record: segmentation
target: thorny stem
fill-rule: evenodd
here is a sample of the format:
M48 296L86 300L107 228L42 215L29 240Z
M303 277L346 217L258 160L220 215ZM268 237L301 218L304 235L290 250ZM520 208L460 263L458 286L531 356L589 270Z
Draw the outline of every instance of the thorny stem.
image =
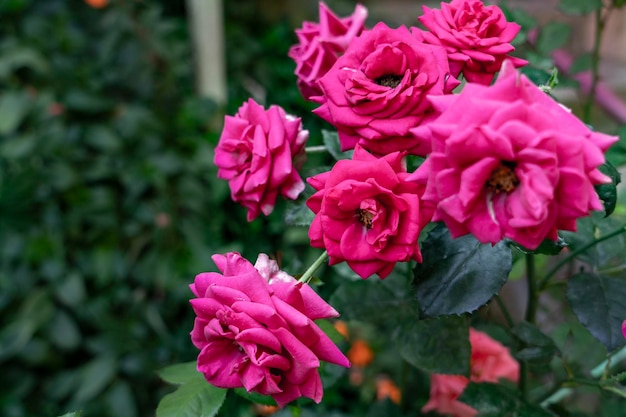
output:
M604 241L612 238L626 232L626 225L618 229L587 244L571 252L568 256L564 258L553 267L544 277L541 281L539 285L539 291L543 291L546 287L548 282L560 268L570 262L574 258L581 253L598 244Z
M328 252L324 251L308 269L303 274L298 281L304 283L308 283L314 274L321 265L325 263L328 258Z
M604 361L590 371L591 376L595 378L599 378L609 372L614 367L626 358L626 346L610 356ZM577 379L563 381L560 385L561 387L550 393L548 397L541 401L541 406L546 407L551 404L558 402L570 395L573 391L573 389L568 387L562 386L572 382L582 383L583 382ZM600 385L600 381L596 381L596 386Z
M583 119L585 123L590 124L591 122L591 113L595 100L596 92L599 79L600 47L601 49L602 36L605 28L606 20L608 16L608 9L606 14L603 14L602 8L598 8L595 12L595 33L594 44L591 57L591 69L592 79L590 88L584 108Z

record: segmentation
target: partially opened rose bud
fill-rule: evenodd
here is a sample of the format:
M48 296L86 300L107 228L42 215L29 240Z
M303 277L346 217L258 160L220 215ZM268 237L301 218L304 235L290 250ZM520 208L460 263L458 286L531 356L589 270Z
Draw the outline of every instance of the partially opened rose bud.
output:
M272 105L266 110L251 98L239 108L236 116L226 116L223 130L215 151L214 163L218 168L218 177L228 180L232 199L248 209L247 218L250 222L260 214L268 215L273 211L278 195L293 200L306 188L298 172L305 160L304 147L308 138L308 131L302 129L301 119L287 114L280 106Z
M295 30L299 43L291 47L288 54L296 63L295 73L298 78L298 86L304 98L308 100L313 96L320 96L322 92L317 82L333 65L344 52L353 39L362 32L367 14L367 9L358 3L352 15L344 18L337 17L324 3L319 2L319 23L305 22L302 28Z

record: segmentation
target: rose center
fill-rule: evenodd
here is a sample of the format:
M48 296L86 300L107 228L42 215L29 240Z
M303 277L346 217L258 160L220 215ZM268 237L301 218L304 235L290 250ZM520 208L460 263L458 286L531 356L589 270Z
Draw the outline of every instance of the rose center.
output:
M399 75L387 74L384 75L375 79L375 83L379 85L391 88L394 88L398 86L401 82L403 77Z
M502 161L499 167L493 170L489 178L486 182L486 187L491 191L497 194L502 192L509 193L513 191L518 186L520 182L514 171L517 164L514 162L506 161Z
M368 229L372 229L372 223L374 215L374 213L369 210L361 209L357 209L357 216L360 223Z

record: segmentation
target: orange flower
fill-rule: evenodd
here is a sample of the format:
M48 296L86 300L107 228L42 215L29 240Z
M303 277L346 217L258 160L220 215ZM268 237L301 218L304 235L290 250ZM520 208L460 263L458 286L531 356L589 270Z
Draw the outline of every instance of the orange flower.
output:
M349 333L347 324L343 321L339 320L336 320L334 324L335 329L346 339L349 339Z
M103 8L107 6L109 2L109 0L84 0L88 5L94 8Z
M352 364L358 367L364 367L368 365L372 362L374 356L372 351L367 342L361 339L356 339L353 343L350 349L347 354L348 358Z
M269 416L273 414L279 410L280 409L276 406L265 405L259 404L254 404L253 408L255 412L258 416L265 417Z
M390 378L386 376L383 376L377 379L376 386L377 400L381 401L388 397L394 404L399 404L401 400L401 391Z

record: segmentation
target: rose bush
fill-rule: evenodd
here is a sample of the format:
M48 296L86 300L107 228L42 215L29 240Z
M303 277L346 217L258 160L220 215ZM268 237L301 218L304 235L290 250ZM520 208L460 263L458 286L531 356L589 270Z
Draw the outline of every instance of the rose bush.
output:
M432 9L423 5L423 15L417 18L429 31L419 32L425 42L442 46L446 49L450 63L450 69L453 76L458 77L461 73L467 81L487 85L491 83L495 75L500 69L505 59L509 59L516 67L526 65L526 61L509 55L515 49L511 42L520 30L520 26L513 22L508 22L501 9L495 5L485 6L481 0L454 0L449 3L441 3L441 9Z
M222 133L215 151L214 163L218 168L218 177L228 180L232 199L248 209L247 218L251 222L261 213L268 216L273 210L278 195L295 200L304 189L304 183L298 172L305 159L304 147L308 137L308 131L302 129L301 119L287 114L280 106L272 105L267 111L252 99L250 99L239 108L235 116L226 116Z
M417 239L424 224L428 222L429 215L421 212L419 196L423 189L416 183L407 181L408 174L403 161L404 153L397 152L377 158L357 145L352 160L339 160L331 170L308 179L309 184L318 191L307 200L307 205L316 215L308 231L312 247L326 248L332 265L344 261L363 279L377 273L381 279L387 277L397 262L420 261L421 257Z
M432 154L411 178L427 186L422 200L437 206L432 220L444 220L454 238L470 233L483 243L496 243L506 237L530 249L536 249L544 239L557 240L557 230L575 231L577 219L603 207L593 186L611 181L597 169L605 161L603 153L618 138L593 131L572 114L508 65L492 87L468 83L460 94L453 96L432 97L431 100L441 114L434 123L416 129L432 133Z
M194 345L201 350L197 360L197 368L212 385L224 388L244 387L248 391L272 396L278 405L282 406L302 396L310 398L319 403L322 399L323 389L318 369L322 360L349 368L349 361L313 321L322 318L337 317L338 313L312 290L307 284L300 283L282 271L262 253L254 266L239 254L231 252L224 255L216 255L212 257L222 274L211 272L197 275L191 289L196 297L190 301L197 316L191 335Z
M497 383L500 379L506 379L516 383L519 379L520 369L518 362L512 357L507 347L494 340L485 333L470 328L469 338L471 347L470 368L470 378L458 375L431 374L430 400L423 406L422 411L435 411L441 414L450 415L454 417L472 417L478 414L477 410L457 400L470 381L477 382Z
M456 79L451 78L446 54L443 48L426 44L418 40L406 27L391 28L380 22L372 30L364 32L350 44L345 53L318 82L324 95L315 99L322 105L313 112L335 126L338 132L342 150L352 149L358 144L373 153L383 155L400 150L419 155L426 155L430 150L428 140L411 135L409 130L417 125L426 123L431 120L433 111L426 95L442 95L451 92L459 83Z
M297 83L302 95L308 100L313 96L318 96L322 94L317 82L333 65L345 51L352 41L356 37L362 32L367 14L367 10L364 6L357 4L351 16L343 18L336 16L323 2L319 2L319 23L309 22L304 22L302 28L295 31L299 43L291 47L288 54L296 63L295 75L297 76Z

